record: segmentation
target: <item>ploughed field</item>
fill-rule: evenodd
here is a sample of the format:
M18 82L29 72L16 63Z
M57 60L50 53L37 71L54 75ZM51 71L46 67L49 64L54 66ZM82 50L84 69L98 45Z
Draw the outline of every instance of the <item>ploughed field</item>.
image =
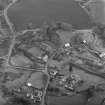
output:
M88 16L86 10L84 11L83 6L72 0L66 1L62 0L60 1L58 0L42 0L44 1L38 0L0 0L0 62L0 105L104 105L105 103L105 52L105 45L104 41L105 27L103 24L95 24L94 27L90 20L89 20L91 16Z

